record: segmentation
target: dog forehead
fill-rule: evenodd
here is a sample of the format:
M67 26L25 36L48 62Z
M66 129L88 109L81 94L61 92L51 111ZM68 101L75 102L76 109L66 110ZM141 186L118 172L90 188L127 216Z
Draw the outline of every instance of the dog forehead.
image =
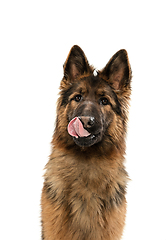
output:
M87 92L92 93L93 91L93 93L95 92L96 94L103 95L107 93L107 94L112 95L112 89L108 83L98 76L91 75L89 76L84 78L79 81L78 87L80 87L81 88L83 92Z

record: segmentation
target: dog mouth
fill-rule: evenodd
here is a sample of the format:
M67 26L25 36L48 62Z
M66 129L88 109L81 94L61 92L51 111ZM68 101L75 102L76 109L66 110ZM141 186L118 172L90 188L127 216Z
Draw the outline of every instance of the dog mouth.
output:
M97 142L101 139L101 132L97 133L98 134L91 133L87 130L84 127L79 117L74 117L69 123L67 128L69 135L71 135L72 136L74 141L78 146L83 147L87 147L91 146Z
M86 137L80 137L76 138L74 137L73 139L76 144L80 147L89 147L93 145L98 142L98 139L99 135L97 135L91 134L90 136Z
M68 133L72 136L76 138L78 138L87 137L91 135L91 133L90 133L84 128L82 123L78 117L73 118L69 123L68 126L67 130L68 128Z

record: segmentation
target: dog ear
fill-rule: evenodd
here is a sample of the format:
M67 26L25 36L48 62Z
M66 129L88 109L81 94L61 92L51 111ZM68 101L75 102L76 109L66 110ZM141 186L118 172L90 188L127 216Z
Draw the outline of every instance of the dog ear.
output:
M74 45L71 49L68 56L66 61L64 65L64 75L65 79L69 79L69 80L73 81L78 77L83 74L91 72L91 69L88 62L86 57L84 53L80 47L76 45Z
M116 90L123 90L127 88L130 88L131 76L131 71L130 64L128 59L128 55L126 50L122 49L123 50L118 51L110 60L105 67L101 72L101 76Z

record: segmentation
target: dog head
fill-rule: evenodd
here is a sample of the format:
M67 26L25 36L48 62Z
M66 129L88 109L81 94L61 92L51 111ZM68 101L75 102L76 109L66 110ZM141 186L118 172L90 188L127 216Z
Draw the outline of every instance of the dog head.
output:
M77 46L73 46L64 65L64 76L61 82L61 90L60 97L58 102L57 121L55 135L57 139L58 136L59 141L63 139L63 144L70 145L73 143L80 147L90 147L97 144L103 144L107 145L114 144L118 145L124 138L126 130L127 114L127 110L131 89L131 70L126 50L120 50L112 57L103 70L99 71L95 74L93 74L94 70L89 64L85 55L81 48Z

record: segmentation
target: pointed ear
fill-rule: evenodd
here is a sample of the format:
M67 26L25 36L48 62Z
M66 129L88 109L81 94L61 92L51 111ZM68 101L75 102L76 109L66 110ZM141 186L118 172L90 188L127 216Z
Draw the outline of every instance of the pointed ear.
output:
M131 76L131 70L128 58L128 55L126 50L122 49L123 50L118 51L110 60L105 67L101 72L101 76L116 90L123 90L126 88L130 88Z
M88 62L86 57L84 53L80 47L76 45L74 45L71 49L68 56L66 61L64 65L64 77L72 82L73 81L78 77L81 75L85 74L83 73L87 73L91 72L91 69Z

